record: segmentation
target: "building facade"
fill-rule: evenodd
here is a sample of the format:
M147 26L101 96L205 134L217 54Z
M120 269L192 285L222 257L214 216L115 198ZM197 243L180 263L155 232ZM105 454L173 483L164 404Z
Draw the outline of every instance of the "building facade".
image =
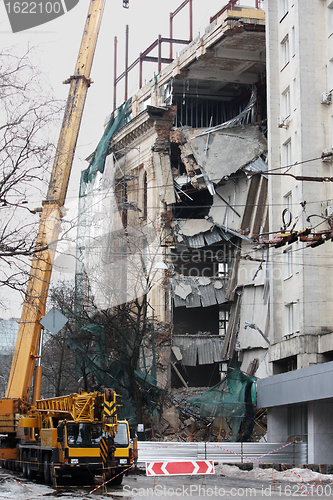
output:
M291 235L270 247L270 329L269 370L272 377L258 382L258 404L268 408L268 436L271 441L299 440L308 441L310 463L332 463L331 447L333 436L331 426L332 399L329 393L323 394L324 386L328 383L333 351L333 320L330 308L333 293L331 276L332 250L329 236L332 228L332 186L324 179L332 177L332 141L333 123L331 101L333 44L332 1L276 0L266 3L267 51L268 139L268 159L270 211L270 239L278 233Z
M83 297L87 278L98 307L105 310L148 293L151 317L171 327L167 350L158 345L157 355L162 352L161 364L168 367L158 374L159 385L170 387L205 387L215 385L226 372L230 363L251 375L268 376L267 362L269 311L266 252L258 243L258 235L268 231L267 191L268 185L267 169L265 51L265 22L263 9L237 6L233 0L213 16L203 36L198 37L186 46L175 59L110 116L102 140L81 180L77 281ZM149 372L149 354L144 364Z

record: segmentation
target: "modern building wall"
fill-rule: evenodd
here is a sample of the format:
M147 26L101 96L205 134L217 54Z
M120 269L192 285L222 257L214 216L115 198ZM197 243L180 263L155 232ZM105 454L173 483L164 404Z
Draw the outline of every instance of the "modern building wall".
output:
M286 231L292 228L299 231L310 226L319 230L330 229L329 221L324 219L326 207L330 206L332 195L331 183L296 180L294 176L304 176L323 177L332 175L332 163L321 159L323 149L331 147L332 115L330 105L321 103L322 88L328 88L328 75L330 64L332 41L328 31L329 2L316 3L304 0L266 1L267 43L268 142L268 170L276 175L269 176L270 212L270 233L278 232L283 228L282 211L287 208L292 212L292 220ZM271 344L270 355L271 373L278 373L294 364L297 369L323 361L318 344L318 336L333 331L333 319L328 305L333 297L332 281L329 270L332 265L332 254L330 243L308 249L305 243L296 242L291 245L270 249L271 318L270 333ZM333 345L325 347L331 352ZM286 360L284 369L280 362ZM296 337L304 337L296 342Z
M258 381L258 406L267 408L267 417L268 441L273 442L283 442L304 441L308 443L308 457L307 462L311 464L333 464L332 448L333 432L332 416L333 406L333 380L332 376L333 368L333 362L327 362L265 378Z

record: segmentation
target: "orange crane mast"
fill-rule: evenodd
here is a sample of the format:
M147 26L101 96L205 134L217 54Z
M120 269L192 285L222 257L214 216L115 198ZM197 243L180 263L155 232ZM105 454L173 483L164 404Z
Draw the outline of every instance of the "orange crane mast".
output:
M70 87L46 199L42 204L39 227L13 358L5 397L0 400L0 462L2 466L22 471L24 477L31 479L38 473L47 482L63 475L79 474L93 476L102 472L116 484L120 484L124 473L136 457L136 451L131 448L129 424L125 421L117 422L117 394L111 389L105 389L103 393L81 393L40 401L41 367L40 363L35 366L41 340L41 321L44 316L54 257L61 229L61 222L70 175L88 88L91 84L90 76L105 0L91 0L74 74L66 82ZM34 387L31 405L29 395L34 376ZM75 434L82 431L82 442Z
M61 228L61 221L66 194L85 102L88 88L90 84L90 73L103 11L105 0L91 0L80 49L74 73L65 83L70 83L70 88L56 153L46 199L43 203L38 234L22 311L14 354L5 397L10 398L17 398L28 404L30 391L39 345L41 330L40 321L44 316L54 257ZM35 388L33 402L40 398L40 387L41 367L36 367L35 380Z

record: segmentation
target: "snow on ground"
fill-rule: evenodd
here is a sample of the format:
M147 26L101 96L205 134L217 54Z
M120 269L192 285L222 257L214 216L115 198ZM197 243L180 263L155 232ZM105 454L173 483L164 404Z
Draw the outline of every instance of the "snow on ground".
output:
M0 500L4 499L9 500L40 500L43 498L49 500L55 500L58 496L54 488L46 485L29 481L15 476L11 474L5 474L0 470ZM61 500L75 500L75 498L80 500L94 498L87 492L90 490L84 491L78 487L68 492L61 492ZM100 495L97 497L101 500L106 499L105 495Z
M215 473L226 477L250 480L275 481L302 482L313 482L317 483L321 481L327 483L333 483L333 475L329 474L323 474L309 470L311 469L297 468L290 469L283 471L278 471L272 468L262 469L258 467L248 471L242 470L238 467L224 464L215 465Z

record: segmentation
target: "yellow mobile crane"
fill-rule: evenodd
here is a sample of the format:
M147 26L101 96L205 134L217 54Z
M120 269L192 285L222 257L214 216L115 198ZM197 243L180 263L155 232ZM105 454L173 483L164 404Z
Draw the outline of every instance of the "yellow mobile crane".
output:
M0 432L1 436L0 458L2 465L15 469L21 469L27 478L38 472L42 472L46 481L50 479L50 464L61 474L84 466L95 474L98 470L107 468L114 476L132 461L127 421L118 425L116 410L116 394L109 389L104 393L78 394L40 401L41 365L35 367L41 335L40 320L44 317L53 261L60 232L62 214L87 92L91 82L90 73L105 0L91 0L74 74L65 83L71 84L46 199L43 203L35 250L33 258L5 397L0 400ZM84 442L74 438L76 430L86 437ZM31 404L29 399L33 375L35 379ZM117 446L113 445L115 437Z
M83 393L47 399L38 400L29 415L20 416L16 437L18 441L18 460L14 462L23 473L24 477L31 479L38 474L48 483L66 476L71 476L74 481L84 478L86 484L92 482L96 475L103 475L114 484L121 484L124 472L130 468L134 460L134 455L131 448L128 421L117 421L117 394L108 388L101 392Z

